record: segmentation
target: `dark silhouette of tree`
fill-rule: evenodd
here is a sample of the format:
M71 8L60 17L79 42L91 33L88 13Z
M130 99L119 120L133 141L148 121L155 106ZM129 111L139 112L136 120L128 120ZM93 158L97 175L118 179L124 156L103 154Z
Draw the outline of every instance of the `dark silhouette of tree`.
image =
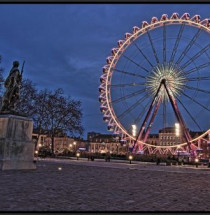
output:
M43 130L46 130L48 123L47 118L48 120L47 113L47 105L49 93L50 92L46 89L42 90L40 92L36 94L35 101L35 112L32 117L33 117L34 125L35 129L37 130L39 135L43 133Z
M28 79L23 79L21 84L20 93L20 99L17 105L17 111L26 115L33 118L34 113L35 115L36 109L36 104L35 104L37 93L36 85L30 80Z
M77 134L81 135L83 132L83 128L81 124L82 114L81 106L81 102L73 99L69 96L65 97L62 89L58 89L53 92L49 91L48 92L47 101L45 105L46 105L46 121L47 123L45 124L46 128L50 131L52 147L52 153L54 153L54 138L60 131L70 134L70 135Z
M25 114L33 119L34 124L34 128L38 134L36 146L38 142L41 134L45 133L51 136L51 148L53 154L54 152L54 138L60 133L72 135L82 135L83 131L83 128L81 124L82 117L81 102L73 99L69 96L65 96L62 89L58 89L53 92L47 89L42 90L38 92L35 85L29 79L23 80L20 92L20 101L17 106L18 107L17 111Z

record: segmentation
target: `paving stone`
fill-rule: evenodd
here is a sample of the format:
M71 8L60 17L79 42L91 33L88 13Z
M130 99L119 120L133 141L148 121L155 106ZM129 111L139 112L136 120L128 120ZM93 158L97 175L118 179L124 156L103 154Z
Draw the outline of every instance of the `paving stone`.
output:
M0 172L0 182L1 186L0 193L0 211L94 211L184 211L210 211L210 171L202 169L189 167L177 168L178 167L134 164L135 169L130 169L130 163L99 162L95 161L94 162L74 161L68 160L64 161L53 159L38 160L37 169L32 171L22 170L16 171L10 170ZM63 167L60 172L57 167Z

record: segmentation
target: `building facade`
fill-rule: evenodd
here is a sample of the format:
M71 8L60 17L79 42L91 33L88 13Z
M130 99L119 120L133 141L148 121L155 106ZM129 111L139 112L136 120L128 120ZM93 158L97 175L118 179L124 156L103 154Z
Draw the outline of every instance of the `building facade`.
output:
M147 139L146 143L153 145L159 145L159 135L157 134L149 134L148 138Z
M106 153L108 152L116 154L124 154L128 151L128 147L127 144L123 143L120 141L120 137L117 135L94 133L96 132L89 132L87 136L87 137L89 144L89 152L96 153Z
M171 146L179 144L183 142L183 139L182 134L183 133L179 132L178 136L175 131L175 127L168 127L164 128L160 130L159 131L159 145L162 146Z
M54 152L57 153L61 153L66 149L70 151L74 152L80 149L81 148L88 150L88 146L87 141L81 140L83 139L69 137L65 135L60 135L55 137L54 138ZM37 133L33 133L32 135L32 139L35 145L35 149L38 150L42 147L46 147L51 149L52 140L50 136L47 134L42 134L38 135Z

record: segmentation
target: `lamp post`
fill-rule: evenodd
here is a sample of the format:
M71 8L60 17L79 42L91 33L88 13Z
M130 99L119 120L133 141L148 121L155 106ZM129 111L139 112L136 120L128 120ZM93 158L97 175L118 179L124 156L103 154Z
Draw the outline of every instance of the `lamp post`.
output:
M116 144L117 148L117 156L118 154L119 151L118 150L118 145L119 147L118 143Z
M131 165L131 162L133 158L132 154L131 156L130 154L129 157L128 157Z
M198 163L199 159L197 158L195 158L196 169L197 167L198 169Z
M38 161L38 150L35 150L34 152L36 159L37 160L33 162L36 162Z
M77 161L79 159L80 155L79 151L77 154L76 152Z
M34 150L36 151L34 152L37 157L38 155L38 150Z

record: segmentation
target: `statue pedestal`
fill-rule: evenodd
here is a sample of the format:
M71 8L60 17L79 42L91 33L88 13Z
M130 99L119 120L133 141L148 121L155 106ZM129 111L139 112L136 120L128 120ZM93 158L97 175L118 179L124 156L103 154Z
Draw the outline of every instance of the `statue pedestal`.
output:
M0 170L23 169L36 169L36 164L33 162L34 158L34 145L32 142L32 136L33 122L29 118L20 116L5 114L7 115L0 115Z

